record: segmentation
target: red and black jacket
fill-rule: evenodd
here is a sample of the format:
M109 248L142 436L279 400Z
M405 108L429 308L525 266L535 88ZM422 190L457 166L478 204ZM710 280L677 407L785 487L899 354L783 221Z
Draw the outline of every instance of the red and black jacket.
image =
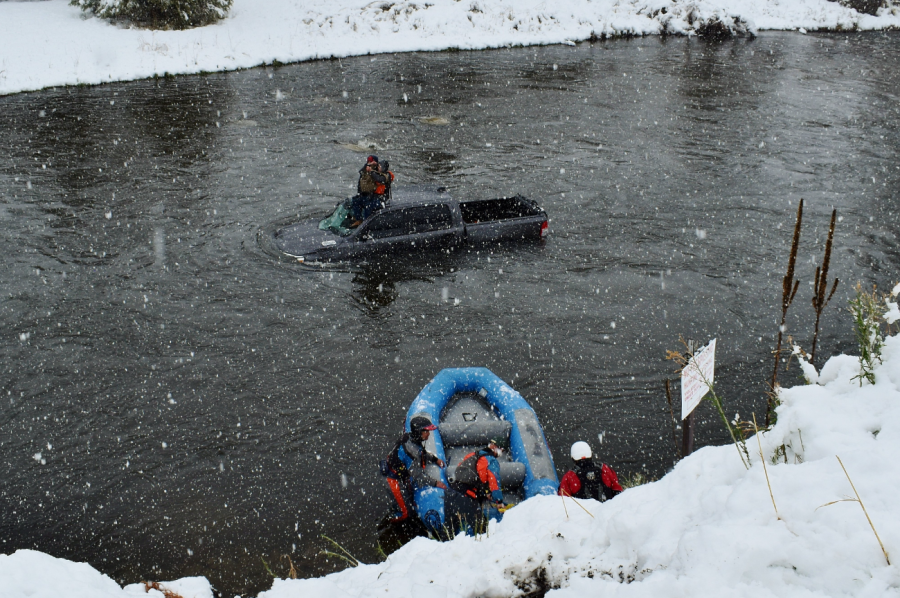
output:
M590 459L583 459L575 463L575 469L566 473L560 484L558 494L570 496L577 498L592 498L601 502L613 498L623 490L613 469L602 463L598 466Z

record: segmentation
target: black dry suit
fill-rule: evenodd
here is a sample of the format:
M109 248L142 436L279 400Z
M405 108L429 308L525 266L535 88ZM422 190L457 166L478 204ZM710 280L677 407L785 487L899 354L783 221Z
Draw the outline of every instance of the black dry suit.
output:
M596 465L590 458L576 461L574 471L581 483L581 488L573 496L577 498L591 498L601 501L608 500L619 494L622 490L614 471L605 464Z
M410 506L414 508L413 497L413 479L416 487L436 486L439 482L426 475L425 467L428 462L440 465L440 460L435 456L424 449L421 439L421 431L413 433L405 433L400 436L387 458L380 463L381 472L385 477L400 511L393 521L398 522L408 518L410 511ZM411 458L412 463L407 467L401 456L401 451Z
M419 488L426 485L435 486L438 482L425 474L425 467L428 463L439 464L439 459L425 449L420 438L410 433L405 433L400 436L387 458L385 464L387 471L381 472L386 476L392 476L404 482L408 482L412 478ZM401 450L413 461L408 469L400 455Z

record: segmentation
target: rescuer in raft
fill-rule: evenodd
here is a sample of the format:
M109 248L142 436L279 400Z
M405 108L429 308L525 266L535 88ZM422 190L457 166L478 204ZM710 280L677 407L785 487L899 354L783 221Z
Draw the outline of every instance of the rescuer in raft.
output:
M574 469L567 472L562 479L558 491L559 495L580 498L592 498L602 502L613 498L623 490L613 469L604 463L598 465L593 462L591 448L586 442L580 441L573 444L570 453L575 465Z
M387 458L380 463L381 472L385 477L400 511L391 522L398 523L407 519L412 504L413 482L419 487L432 486L446 490L447 486L442 481L433 479L425 473L425 466L431 462L442 468L446 467L444 461L427 451L424 446L432 431L437 429L426 416L414 416L410 423L410 433L404 433L399 437ZM402 451L412 462L408 468L401 456Z
M494 507L501 511L505 509L501 487L500 469L497 457L501 456L503 449L508 442L503 439L491 439L487 447L471 453L465 456L457 467L454 475L453 488L459 492L479 502L483 508L492 503Z

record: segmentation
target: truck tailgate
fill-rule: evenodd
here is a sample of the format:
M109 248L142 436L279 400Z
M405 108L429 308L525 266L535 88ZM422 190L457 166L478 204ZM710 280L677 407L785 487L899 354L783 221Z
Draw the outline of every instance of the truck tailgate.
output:
M538 215L505 220L481 222L465 225L466 236L468 243L489 243L501 241L524 240L540 240L542 224L547 220L546 215Z

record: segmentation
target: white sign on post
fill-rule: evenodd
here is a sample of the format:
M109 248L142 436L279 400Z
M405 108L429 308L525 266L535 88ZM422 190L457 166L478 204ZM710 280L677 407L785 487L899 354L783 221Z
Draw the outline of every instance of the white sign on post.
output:
M681 380L682 412L682 421L689 416L709 390L709 384L713 383L714 377L714 363L716 339L713 339L707 346L696 352L682 371Z

